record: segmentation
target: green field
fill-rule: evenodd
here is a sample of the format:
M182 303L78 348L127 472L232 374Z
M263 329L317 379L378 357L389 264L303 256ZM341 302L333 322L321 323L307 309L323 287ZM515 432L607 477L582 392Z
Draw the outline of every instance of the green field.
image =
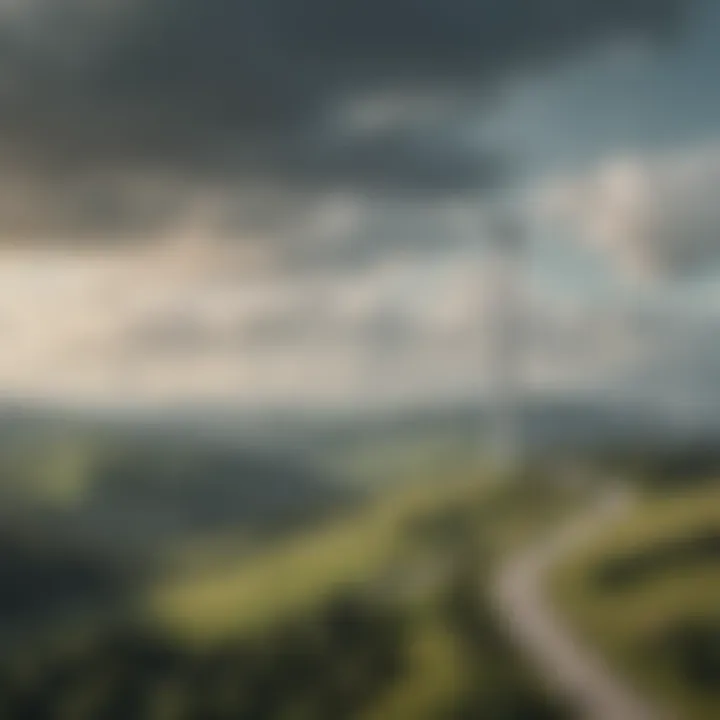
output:
M474 544L481 544L486 555L496 558L546 529L553 520L563 515L577 500L573 492L540 483L526 487L498 485L486 476L472 474L466 477L453 475L443 481L433 480L381 494L374 502L350 516L286 539L249 558L209 565L209 570L173 576L153 586L146 598L146 611L157 621L187 638L206 639L260 628L289 616L301 614L340 589L396 586L398 578L419 573L418 566L437 564L437 557L447 545L457 541L459 535Z
M632 515L590 547L580 552L553 577L554 590L561 608L584 636L602 650L613 662L620 672L633 679L638 687L689 720L713 720L720 717L720 487L716 484L708 487L647 497L640 500Z
M401 615L408 631L404 643L407 666L405 672L358 716L370 720L398 720L463 716L472 717L482 708L493 708L498 717L559 717L497 631L489 610L483 606L483 588L489 573L505 552L509 552L544 532L580 500L576 493L540 482L526 486L497 484L480 475L424 483L382 495L376 503L347 519L280 544L233 569L231 565L208 572L170 579L154 588L148 597L146 610L156 622L184 641L202 645L233 636L260 636L291 620L308 618L343 589L369 596Z
M8 663L0 667L0 718L32 717L72 720L136 717L140 720L206 720L248 717L257 720L435 720L488 717L498 720L558 720L566 716L547 695L502 634L487 601L487 582L497 563L507 554L543 535L586 499L583 491L548 482L539 471L520 482L499 481L470 458L431 447L424 453L399 451L373 467L358 464L360 473L374 475L373 491L331 513L281 532L254 537L243 529L193 534L151 555L153 569L122 588L111 611L75 613L71 595L64 622L24 645L22 653L6 652ZM63 469L62 493L52 493L52 512L74 512L83 493L63 479L86 475L77 463L52 463L48 478ZM60 565L41 553L36 559L39 580ZM40 499L50 496L41 485Z

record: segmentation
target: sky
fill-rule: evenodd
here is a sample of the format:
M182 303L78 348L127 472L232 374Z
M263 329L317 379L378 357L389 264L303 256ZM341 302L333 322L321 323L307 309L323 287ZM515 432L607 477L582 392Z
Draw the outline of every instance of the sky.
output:
M523 329L517 375L532 392L634 394L639 398L706 401L716 393L720 346L710 340L720 324L720 87L720 6L709 0L281 0L0 0L0 395L100 404L214 403L242 407L370 407L486 397L494 381L494 337L502 259L495 248L509 222L526 245L512 278Z

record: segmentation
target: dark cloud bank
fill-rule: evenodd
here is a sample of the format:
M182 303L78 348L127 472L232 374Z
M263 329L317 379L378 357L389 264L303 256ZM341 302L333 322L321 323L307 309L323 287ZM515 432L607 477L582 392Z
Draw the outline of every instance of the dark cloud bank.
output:
M490 103L504 84L612 39L625 37L656 38L677 28L691 0L121 0L33 0L22 10L0 14L0 146L4 159L3 180L19 197L34 198L22 213L14 203L16 231L30 218L42 229L38 197L55 226L103 228L133 224L139 229L176 210L170 190L149 202L135 184L139 177L161 177L172 183L228 188L239 193L249 185L288 189L334 189L407 193L450 193L494 183L502 162L462 147L452 129L467 102ZM353 125L344 109L363 100L402 107L402 99L424 97L435 113L388 113L388 121L367 125Z

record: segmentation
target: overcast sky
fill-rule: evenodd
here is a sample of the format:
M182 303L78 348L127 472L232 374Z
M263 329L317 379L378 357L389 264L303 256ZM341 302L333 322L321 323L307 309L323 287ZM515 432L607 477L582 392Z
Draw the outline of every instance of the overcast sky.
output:
M720 7L711 0L228 0L0 0L0 392L8 395L109 403L199 401L241 405L375 405L483 395L492 379L489 343L493 286L498 276L488 247L499 205L526 228L528 245L519 292L525 308L524 378L533 389L564 392L633 387L651 396L682 375L688 396L707 397L720 364L720 349L705 339L720 327L720 87Z

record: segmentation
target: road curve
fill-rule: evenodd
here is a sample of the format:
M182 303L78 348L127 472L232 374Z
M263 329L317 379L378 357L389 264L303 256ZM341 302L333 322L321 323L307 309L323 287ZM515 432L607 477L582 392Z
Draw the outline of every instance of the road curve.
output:
M493 586L493 600L511 638L536 669L547 685L573 708L582 720L669 720L668 715L634 693L621 679L617 678L595 653L576 638L556 613L545 593L544 586L548 572L580 545L618 520L633 504L633 495L622 489L612 489L581 516L576 516L555 534L512 558L501 567Z

